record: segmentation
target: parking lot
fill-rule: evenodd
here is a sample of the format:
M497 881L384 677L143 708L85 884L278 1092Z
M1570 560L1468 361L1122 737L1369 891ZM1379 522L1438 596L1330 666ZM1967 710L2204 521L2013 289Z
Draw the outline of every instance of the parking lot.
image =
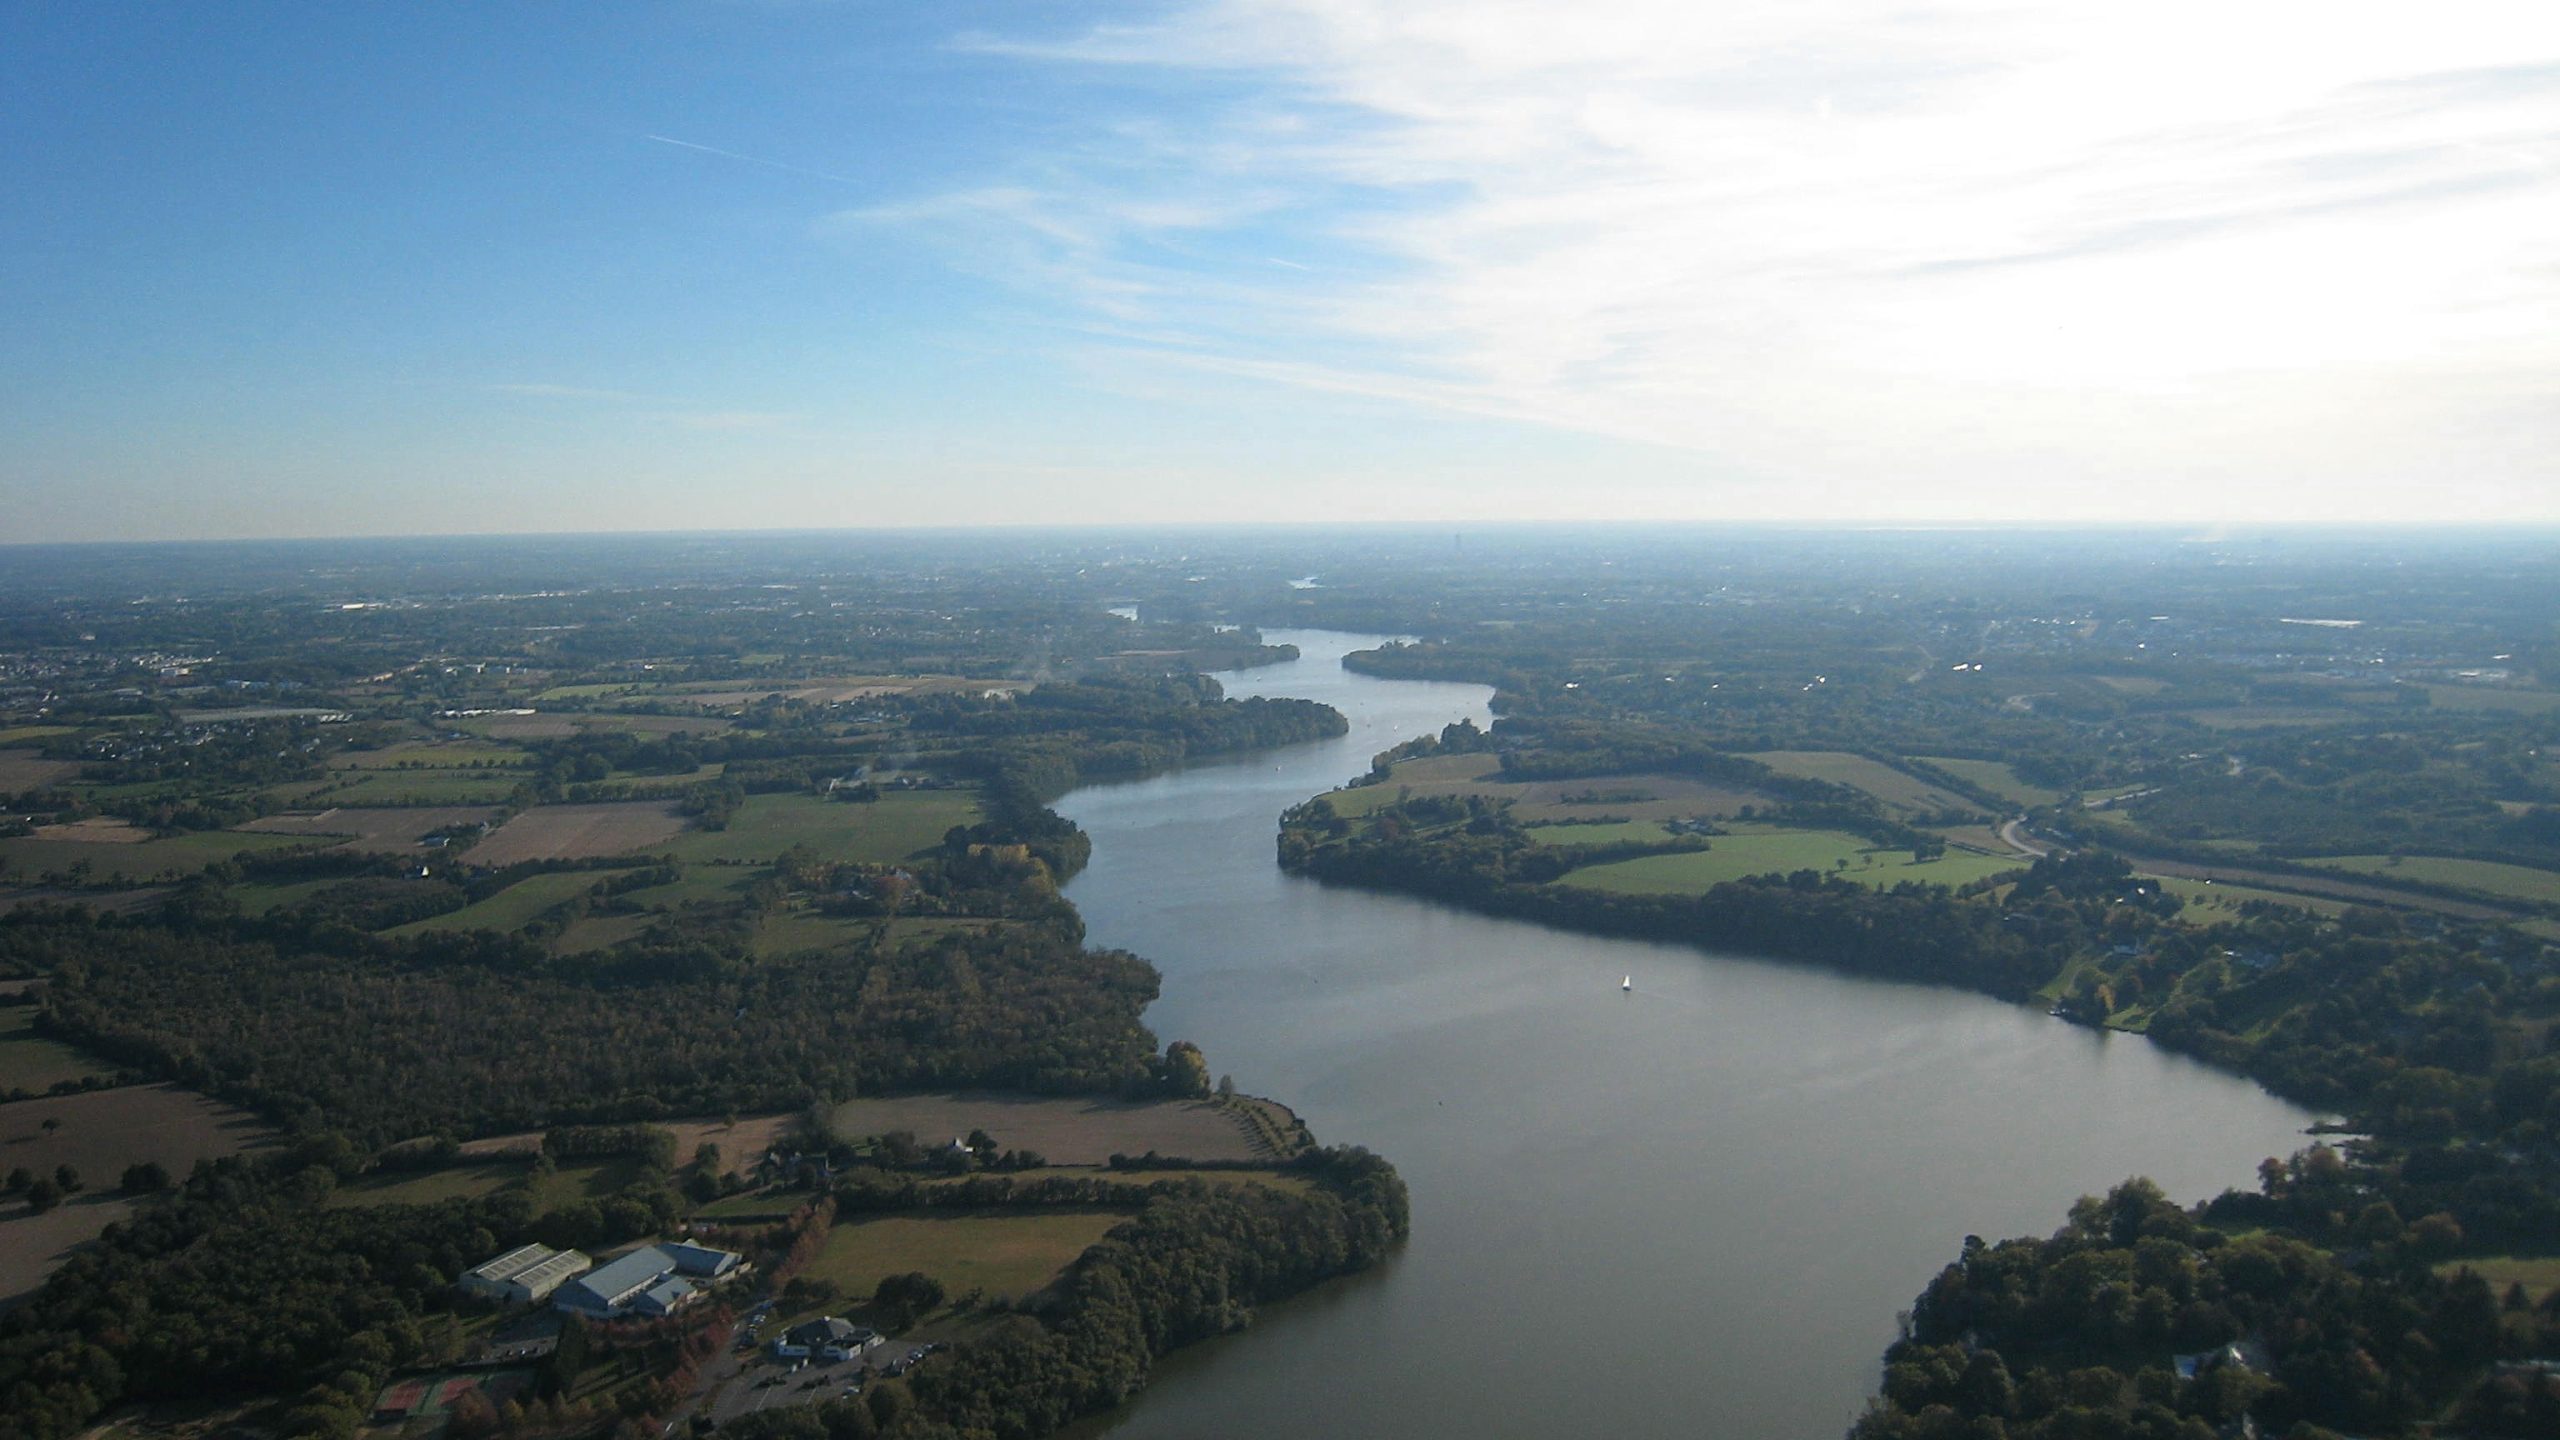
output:
M930 1353L931 1346L890 1339L855 1358L830 1362L813 1357L804 1361L775 1359L763 1342L751 1350L733 1350L705 1368L702 1396L694 1412L719 1424L761 1409L843 1398L880 1377L904 1372L921 1352Z

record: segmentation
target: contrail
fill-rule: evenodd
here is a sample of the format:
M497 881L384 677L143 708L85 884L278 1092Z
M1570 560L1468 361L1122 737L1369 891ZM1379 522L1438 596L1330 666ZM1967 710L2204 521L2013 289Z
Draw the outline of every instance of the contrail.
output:
M640 137L648 141L704 153L770 169L848 185L860 185L864 183L847 177L740 153L653 133Z

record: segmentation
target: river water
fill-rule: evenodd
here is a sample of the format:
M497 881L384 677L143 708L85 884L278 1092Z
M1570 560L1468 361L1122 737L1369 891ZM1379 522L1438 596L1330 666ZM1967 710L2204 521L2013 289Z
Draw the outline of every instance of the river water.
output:
M1200 1042L1214 1071L1294 1105L1324 1143L1362 1143L1391 1157L1412 1188L1415 1237L1388 1265L1262 1312L1253 1330L1173 1356L1138 1403L1078 1433L1117 1440L1170 1438L1685 1436L1831 1440L1858 1415L1901 1311L1971 1231L1991 1238L2056 1229L2072 1199L2140 1172L2183 1200L2253 1183L2256 1161L2299 1148L2316 1116L2134 1037L2102 1035L1983 997L1667 945L1587 937L1284 876L1273 860L1279 812L1364 771L1375 752L1464 716L1489 723L1484 686L1377 680L1342 671L1338 658L1381 637L1271 631L1303 652L1298 662L1220 676L1231 694L1321 699L1350 718L1350 735L1069 795L1056 806L1093 836L1093 862L1068 888L1095 944L1135 950L1163 970L1163 995L1146 1017L1161 1038Z

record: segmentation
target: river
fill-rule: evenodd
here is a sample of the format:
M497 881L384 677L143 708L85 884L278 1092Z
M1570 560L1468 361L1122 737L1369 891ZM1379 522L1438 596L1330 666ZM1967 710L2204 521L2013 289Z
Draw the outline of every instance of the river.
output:
M1273 860L1279 812L1364 771L1375 752L1464 716L1489 723L1485 686L1377 680L1341 670L1338 657L1381 637L1273 631L1302 650L1297 662L1219 676L1231 694L1321 699L1349 717L1348 736L1070 794L1056 806L1093 836L1093 862L1068 888L1095 944L1135 950L1163 970L1163 995L1146 1017L1161 1039L1192 1039L1242 1088L1289 1101L1325 1143L1362 1143L1393 1159L1413 1191L1414 1239L1381 1269L1263 1311L1252 1331L1173 1356L1139 1402L1077 1432L1086 1438L1681 1436L1835 1440L1863 1407L1900 1312L1966 1236L2050 1232L2075 1197L2145 1173L2183 1200L2253 1183L2256 1162L2300 1147L2314 1115L2135 1037L2100 1034L1975 995L1666 945L1589 937L1288 877Z

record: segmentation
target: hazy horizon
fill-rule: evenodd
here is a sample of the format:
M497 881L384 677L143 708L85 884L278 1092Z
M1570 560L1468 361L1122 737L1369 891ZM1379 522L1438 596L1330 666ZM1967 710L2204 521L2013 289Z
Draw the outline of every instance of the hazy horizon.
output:
M19 5L0 18L0 109L17 141L0 160L16 203L0 216L0 542L1054 526L1659 522L1960 526L2560 524L2560 12L2513 3L2345 13L2332 6L1762 5L1183 0L1046 9L969 2L924 9L678 1L624 10Z

